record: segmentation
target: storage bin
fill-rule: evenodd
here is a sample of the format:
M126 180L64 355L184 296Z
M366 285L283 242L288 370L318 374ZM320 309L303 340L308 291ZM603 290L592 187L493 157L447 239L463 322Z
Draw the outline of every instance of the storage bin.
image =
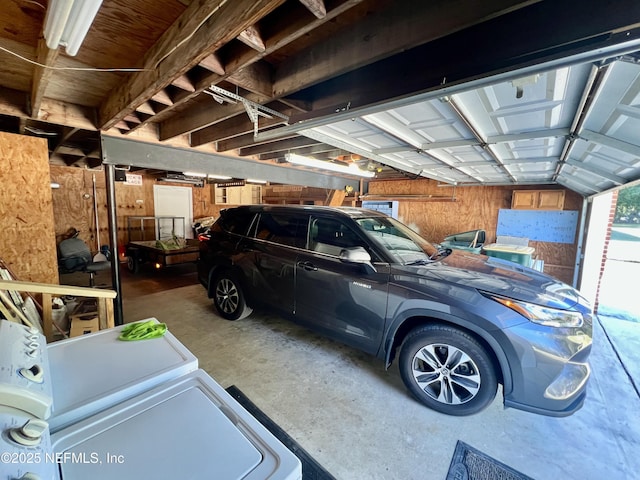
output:
M527 267L531 267L533 263L533 259L532 257L535 250L533 247L517 245L510 245L493 243L495 244L484 245L483 252L488 256L510 261Z

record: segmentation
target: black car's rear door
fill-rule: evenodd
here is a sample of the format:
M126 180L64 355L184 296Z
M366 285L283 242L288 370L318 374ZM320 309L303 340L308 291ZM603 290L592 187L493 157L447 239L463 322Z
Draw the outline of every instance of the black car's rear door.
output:
M299 252L306 242L308 215L304 214L281 214L262 212L259 217L256 228L252 236L241 243L240 248L242 252L242 268L252 289L250 293L251 297L264 304L292 313L294 309L294 280L296 260Z
M377 352L382 338L386 315L389 268L386 264L377 265L377 272L370 272L361 264L345 263L339 259L341 249L361 246L370 251L367 241L342 220L333 218L312 217L310 225L309 248L300 251L296 263L295 292L295 314L300 321L306 323L341 341L373 354Z

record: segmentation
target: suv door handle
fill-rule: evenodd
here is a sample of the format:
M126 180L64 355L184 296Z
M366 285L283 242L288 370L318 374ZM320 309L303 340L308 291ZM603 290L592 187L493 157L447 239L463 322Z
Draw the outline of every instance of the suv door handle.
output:
M297 263L297 266L307 271L316 271L319 269L313 263L306 261L302 261Z

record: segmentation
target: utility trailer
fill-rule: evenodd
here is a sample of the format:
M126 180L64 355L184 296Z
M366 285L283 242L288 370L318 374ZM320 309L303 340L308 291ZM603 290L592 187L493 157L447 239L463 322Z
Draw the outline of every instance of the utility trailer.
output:
M128 243L125 248L128 269L133 273L137 273L143 263L152 263L157 268L161 268L180 264L197 262L199 255L199 241L194 239L183 239L186 233L184 217L152 217L132 216L127 218Z

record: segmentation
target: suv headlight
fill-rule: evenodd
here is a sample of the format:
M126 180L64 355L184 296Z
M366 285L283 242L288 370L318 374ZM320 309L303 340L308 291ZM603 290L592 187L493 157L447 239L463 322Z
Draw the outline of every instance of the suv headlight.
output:
M581 313L577 312L552 308L530 303L493 295L489 295L492 299L517 312L533 322L543 325L555 327L580 327L583 323L583 317Z

